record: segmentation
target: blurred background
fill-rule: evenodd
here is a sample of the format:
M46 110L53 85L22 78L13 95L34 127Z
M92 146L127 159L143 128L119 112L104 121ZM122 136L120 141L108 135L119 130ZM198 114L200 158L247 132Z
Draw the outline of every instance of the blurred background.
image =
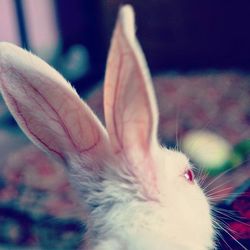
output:
M249 30L250 18L250 2L246 0L206 0L202 1L164 0L132 1L110 0L76 0L72 1L60 0L0 0L0 41L12 42L37 54L58 70L76 89L103 121L102 98L102 86L108 49L118 9L124 3L132 3L136 13L137 34L152 73L160 110L160 137L163 144L176 146L176 137L181 142L186 142L193 131L204 131L203 136L213 136L215 145L218 140L220 149L210 154L220 160L215 163L208 159L204 162L194 156L199 152L188 152L198 164L204 165L204 169L217 169L207 178L213 180L226 170L230 170L210 186L214 193L217 208L231 210L243 219L239 222L239 217L225 218L231 234L248 249L250 232L249 225L249 185L250 172L249 163L250 141L250 34ZM1 98L0 100L0 249L77 249L85 231L84 214L68 182L62 166L47 157L38 149L30 144L11 117ZM244 249L227 234L222 232L221 249ZM218 151L224 151L218 157ZM201 144L196 147L206 147Z
M140 1L103 0L95 1L78 0L71 2L64 0L60 1L40 0L36 1L30 0L0 0L0 40L10 41L34 52L56 67L83 92L97 83L103 76L107 52L118 9L122 3L132 3L136 12L136 19L138 30L137 34L147 58L151 71L155 73L170 70L178 70L187 71L201 69L223 69L236 68L249 70L250 66L249 56L250 52L250 34L249 29L250 15L250 2L245 0L235 1L197 1L169 0L165 1L157 0L149 0L146 5Z

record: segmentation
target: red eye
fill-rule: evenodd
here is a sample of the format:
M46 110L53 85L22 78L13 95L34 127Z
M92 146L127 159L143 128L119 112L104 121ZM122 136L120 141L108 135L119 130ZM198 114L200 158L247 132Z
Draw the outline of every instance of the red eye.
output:
M184 176L188 182L189 181L191 183L193 183L195 178L193 171L191 169L187 169L184 174Z

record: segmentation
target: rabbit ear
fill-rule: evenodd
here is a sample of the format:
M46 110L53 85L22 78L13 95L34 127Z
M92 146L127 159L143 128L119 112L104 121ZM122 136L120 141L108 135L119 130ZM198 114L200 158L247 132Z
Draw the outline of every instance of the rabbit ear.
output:
M106 123L112 146L115 152L124 154L133 166L145 159L145 155L149 155L152 147L157 141L158 112L154 93L152 88L152 84L150 76L144 56L135 36L134 19L134 14L132 9L129 5L125 5L120 11L113 36L106 69L104 97L105 115Z
M141 49L135 37L134 22L134 14L132 9L128 4L121 9L113 36L106 69L104 96L105 118L108 131L112 147L114 152L127 162L125 165L126 170L135 177L142 184L143 192L146 197L152 197L157 192L156 181L156 174L153 154L156 148L157 138L158 112L155 97L149 72Z
M77 156L84 156L86 153L91 154L96 154L104 149L107 142L107 135L105 130L90 109L80 98L74 90L59 73L37 57L26 51L14 45L6 43L0 43L0 88L4 98L10 110L20 126L32 141L44 149L65 160L66 157Z

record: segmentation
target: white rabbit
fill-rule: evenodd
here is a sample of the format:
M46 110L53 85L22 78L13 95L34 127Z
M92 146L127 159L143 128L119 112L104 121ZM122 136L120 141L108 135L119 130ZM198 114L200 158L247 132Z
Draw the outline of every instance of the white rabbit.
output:
M104 96L104 105L106 130L90 109L80 98L71 86L61 75L40 59L28 52L8 43L0 43L0 88L5 101L20 127L33 142L52 155L61 160L65 164L71 182L78 193L82 203L88 214L88 230L83 248L93 250L179 250L183 249L197 250L214 249L214 232L210 207L207 199L195 180L188 158L180 152L161 147L157 139L158 113L157 106L149 72L143 54L135 36L134 19L134 14L131 6L126 5L121 8L114 32L106 69Z

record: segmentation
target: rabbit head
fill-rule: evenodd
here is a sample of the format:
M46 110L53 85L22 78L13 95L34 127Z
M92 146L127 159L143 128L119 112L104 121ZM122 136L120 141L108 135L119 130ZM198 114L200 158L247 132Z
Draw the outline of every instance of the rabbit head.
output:
M188 158L180 152L160 146L157 139L158 111L150 76L143 54L135 36L134 15L132 8L128 5L121 8L113 35L107 63L104 91L104 106L106 129L90 109L80 98L68 82L56 71L36 56L13 45L6 43L0 43L0 88L5 101L19 125L29 138L37 145L61 161L65 166L72 184L78 193L84 208L88 213L88 231L86 236L84 249L107 250L147 250L180 249L205 250L213 247L213 231L212 218L208 201L195 180Z

